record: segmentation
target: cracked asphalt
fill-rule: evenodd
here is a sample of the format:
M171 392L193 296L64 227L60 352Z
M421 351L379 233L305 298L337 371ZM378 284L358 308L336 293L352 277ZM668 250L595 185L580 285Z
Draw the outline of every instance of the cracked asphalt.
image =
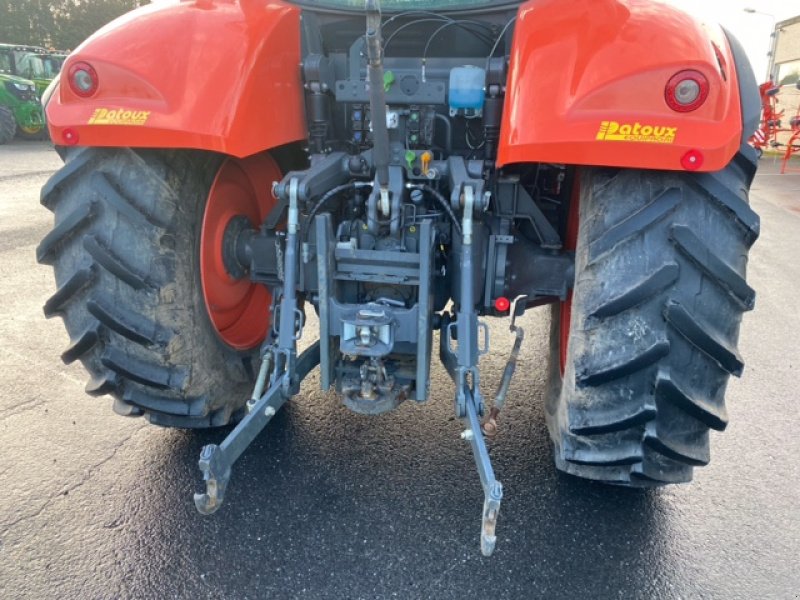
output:
M434 366L433 398L425 405L406 404L392 414L368 418L350 413L331 395L319 393L316 374L308 379L300 396L281 412L236 465L225 505L214 517L200 517L191 500L200 480L195 461L203 444L221 441L226 431L196 433L161 429L112 414L110 399L93 399L82 392L87 378L80 365L64 366L58 358L69 341L59 319L45 321L40 307L54 289L51 269L35 263L35 247L51 225L51 214L38 204L38 190L61 161L46 143L14 143L0 147L0 327L0 597L5 598L601 598L800 598L800 482L797 390L800 274L800 175L777 175L773 160L765 159L753 188L752 205L761 215L763 232L750 257L749 282L759 293L756 310L746 315L739 347L747 363L743 379L731 381L727 398L731 424L723 434L712 434L712 465L696 470L693 484L648 491L609 488L555 473L542 410L546 359L547 312L535 310L525 317L526 341L491 456L505 489L495 556L483 559L477 547L482 496L468 446L459 439L460 424L452 418L452 386L440 366ZM502 321L492 324L493 354L482 361L485 390L494 390L512 340Z

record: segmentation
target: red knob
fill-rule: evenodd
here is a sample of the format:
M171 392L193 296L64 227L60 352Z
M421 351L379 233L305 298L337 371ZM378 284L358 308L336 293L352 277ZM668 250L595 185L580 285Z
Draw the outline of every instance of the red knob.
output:
M498 297L494 303L495 309L500 312L505 312L509 310L510 306L510 301L505 297Z

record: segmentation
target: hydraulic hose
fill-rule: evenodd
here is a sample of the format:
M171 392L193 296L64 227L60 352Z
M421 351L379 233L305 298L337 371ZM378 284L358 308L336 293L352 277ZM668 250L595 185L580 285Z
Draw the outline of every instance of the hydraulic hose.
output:
M304 225L312 223L314 218L321 208L340 193L347 191L373 187L372 182L350 182L333 188L324 194L313 206L309 212L308 216L304 221ZM307 241L308 230L305 226L301 226L302 231L300 238L301 244Z
M462 229L459 221L446 198L434 188L428 185L422 184L410 184L410 183L405 186L409 189L417 189L430 195L441 207L449 217L453 223L454 227L460 236L462 233Z
M452 132L452 124L450 118L445 115L440 113L436 113L435 118L440 121L442 121L445 126L446 132L446 137L445 150L448 156L452 155L453 151L452 144L453 139Z

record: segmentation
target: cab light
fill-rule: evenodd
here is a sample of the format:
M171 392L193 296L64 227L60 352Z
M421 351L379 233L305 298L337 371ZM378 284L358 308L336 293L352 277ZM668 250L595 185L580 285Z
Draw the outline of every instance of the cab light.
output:
M710 86L707 78L697 70L684 70L674 75L668 82L665 91L665 98L669 107L676 112L690 112L695 110L703 104L708 96Z
M98 77L94 68L86 62L77 62L70 66L68 77L70 87L75 94L81 97L90 97L97 91L98 85Z

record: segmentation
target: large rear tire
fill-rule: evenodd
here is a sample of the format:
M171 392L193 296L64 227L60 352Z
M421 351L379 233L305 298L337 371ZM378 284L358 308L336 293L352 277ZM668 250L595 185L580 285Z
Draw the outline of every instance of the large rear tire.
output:
M113 395L115 411L123 415L144 416L157 425L192 428L225 425L240 413L251 389L255 346L237 349L226 343L210 320L204 300L199 249L206 204L224 157L204 152L85 148L69 152L65 166L51 178L42 191L42 204L55 213L55 226L37 248L38 261L54 266L57 291L44 305L46 317L61 315L72 342L61 356L66 364L80 359L92 377L85 389L92 396Z
M747 205L748 192L757 163L754 150L746 146L723 172L703 174L591 168L580 172L580 196L575 285L571 302L554 306L551 332L550 389L546 413L558 469L580 477L633 486L643 486L690 481L694 467L709 463L709 429L724 430L728 420L723 398L729 375L740 375L744 366L736 347L742 313L753 308L755 293L744 281L748 250L759 234L759 218Z
M17 125L14 115L11 110L4 106L0 106L0 145L9 143L14 137Z

